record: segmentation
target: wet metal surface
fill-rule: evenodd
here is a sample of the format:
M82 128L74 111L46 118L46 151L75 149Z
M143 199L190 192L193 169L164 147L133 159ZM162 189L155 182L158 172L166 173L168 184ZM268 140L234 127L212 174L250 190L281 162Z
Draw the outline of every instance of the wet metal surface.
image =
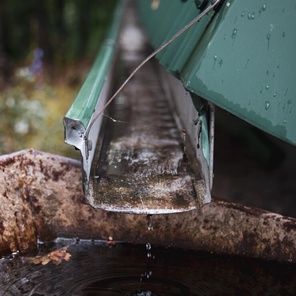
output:
M94 159L90 183L90 193L87 197L91 205L97 208L109 209L113 211L139 213L167 213L187 211L200 207L203 203L203 198L205 194L204 184L197 165L194 159L186 159L185 150L182 141L182 133L177 127L159 82L157 72L150 63L134 77L114 103L112 109L109 114L114 120L107 119L105 136L102 150L100 146L95 154L100 156ZM138 63L129 61L128 66L124 64L124 71L131 71Z
M111 107L104 115L104 122L100 131L99 139L95 141L90 137L88 138L96 148L93 161L89 180L86 180L86 199L92 207L118 212L144 214L177 213L199 208L210 201L209 189L194 153L188 160L186 154L192 147L185 147L185 132L177 125L162 85L159 70L151 60L134 76L116 98ZM119 44L119 55L113 75L110 79L124 81L132 72L147 56L143 34L136 22L134 12L129 6L127 19L124 23ZM134 44L134 39L140 37L142 44L138 43Z
M296 288L296 269L294 265L231 257L220 256L202 252L187 251L170 248L161 248L154 245L134 245L117 243L111 246L105 241L81 241L59 239L56 243L39 246L39 254L45 254L66 245L70 245L68 249L72 256L70 261L55 265L51 262L45 265L35 265L26 257L18 255L0 260L0 292L7 296L40 295L48 296L57 295L73 295L80 296L103 295L113 296L118 295L150 296L161 295L276 295L294 295Z
M148 242L164 246L178 247L197 250L203 250L218 253L284 261L289 262L296 262L296 220L291 218L245 206L240 204L216 199L201 209L178 214L162 215L154 215L152 219L153 231L147 231L147 215L120 214L94 209L84 203L84 197L82 191L80 162L32 150L26 150L10 155L0 156L0 218L0 254L4 255L18 250L25 251L33 248L38 238L43 241L51 240L59 236L102 239L107 239L110 235L116 240L132 243L144 243Z

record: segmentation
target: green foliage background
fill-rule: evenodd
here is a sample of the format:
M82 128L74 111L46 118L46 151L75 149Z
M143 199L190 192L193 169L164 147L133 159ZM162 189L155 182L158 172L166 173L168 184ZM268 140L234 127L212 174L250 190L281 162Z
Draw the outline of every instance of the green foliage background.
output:
M0 155L24 149L30 148L71 157L79 158L78 152L64 143L63 118L79 90L90 68L108 27L117 1L113 0L104 1L100 0L52 0L48 1L32 0L0 0L0 131ZM29 71L34 59L33 51L37 48L41 48L44 54L42 60L42 70L36 74Z

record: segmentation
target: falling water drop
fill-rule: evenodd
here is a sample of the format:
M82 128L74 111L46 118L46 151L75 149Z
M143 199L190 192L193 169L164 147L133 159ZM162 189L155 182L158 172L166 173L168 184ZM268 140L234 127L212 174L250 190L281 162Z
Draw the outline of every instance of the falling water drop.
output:
M150 243L146 243L146 249L149 250L152 248Z
M147 214L147 222L148 226L147 227L148 231L153 231L153 227L152 222L153 215L149 214L148 216Z
M265 89L266 88L267 91L269 89L269 85L266 85Z

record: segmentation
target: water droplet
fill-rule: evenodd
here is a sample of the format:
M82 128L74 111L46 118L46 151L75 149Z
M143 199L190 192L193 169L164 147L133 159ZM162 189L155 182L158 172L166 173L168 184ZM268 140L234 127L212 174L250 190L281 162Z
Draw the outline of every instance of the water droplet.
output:
M147 222L148 228L147 226L148 230L149 231L153 231L152 221L153 215L149 214L147 216Z
M151 253L147 253L147 257L150 258L152 257L152 254Z
M146 243L146 249L149 250L152 248L150 243Z
M214 55L214 58L213 68L214 70L215 66L218 56L216 55Z
M248 18L250 21L251 17L251 13L248 14Z
M255 18L255 12L253 12L251 16L251 19L254 20Z
M283 32L282 35L283 38L285 38L285 32Z
M273 97L276 97L277 95L277 93L275 93L274 92Z
M266 88L267 91L269 89L269 85L266 85L265 89Z
M262 7L262 11L265 11L267 6L267 4L265 2Z
M266 36L268 43L268 50L269 48L270 42L271 34L267 34Z
M244 17L245 16L245 12L244 11L241 13L241 17Z
M237 30L235 27L232 32L231 38L233 39L233 43L234 42L237 35Z
M283 119L283 123L286 124L287 122L286 118L284 121Z
M265 103L265 108L267 111L270 107L270 104L267 100Z

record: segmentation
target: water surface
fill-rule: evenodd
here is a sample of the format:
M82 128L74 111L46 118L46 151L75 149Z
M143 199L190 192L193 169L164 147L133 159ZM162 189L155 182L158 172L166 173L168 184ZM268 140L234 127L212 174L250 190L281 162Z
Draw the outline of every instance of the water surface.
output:
M158 247L149 244L143 245L135 245L120 243L110 244L104 241L90 241L58 239L55 243L39 245L39 254L45 254L66 245L70 245L67 251L72 255L70 262L63 261L58 266L50 262L45 265L40 264L36 265L29 260L28 256L15 255L0 260L0 287L1 295L39 295L61 295L82 296L105 295L125 295L150 296L157 295L295 295L296 287L296 269L294 265L263 261L221 256L206 253Z

